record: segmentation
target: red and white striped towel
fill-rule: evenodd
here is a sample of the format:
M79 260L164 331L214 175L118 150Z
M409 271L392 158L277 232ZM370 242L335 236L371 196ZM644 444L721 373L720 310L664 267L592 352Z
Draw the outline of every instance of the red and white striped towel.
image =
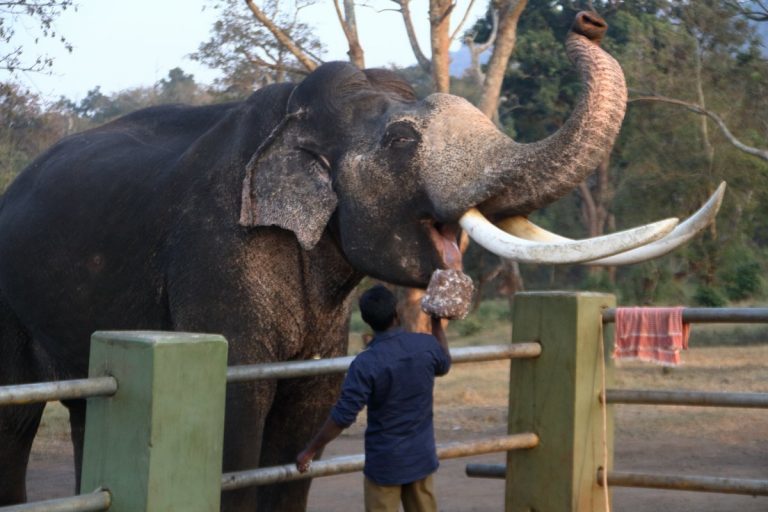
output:
M629 308L617 308L615 324L615 346L613 357L617 359L634 359L672 366L680 364L680 351L688 348L688 339L691 325L682 323L682 307L665 308L661 307L631 307Z

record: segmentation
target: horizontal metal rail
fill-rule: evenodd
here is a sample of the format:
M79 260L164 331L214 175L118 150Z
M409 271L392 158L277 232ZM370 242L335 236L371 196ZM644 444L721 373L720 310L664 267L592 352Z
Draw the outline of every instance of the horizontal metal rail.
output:
M344 373L348 368L355 356L312 360L233 366L228 368L227 375L227 383L263 379L288 378L305 377L331 373ZM519 358L534 358L540 355L541 347L539 343L527 342L528 343L507 344L484 346L464 347L451 349L451 355L454 363L464 363Z
M328 476L359 471L363 470L365 458L364 454L358 454L314 461L307 472L301 474L294 464L289 464L222 474L222 491L229 491L251 486L271 484L302 479ZM465 442L455 442L437 445L437 454L439 459L448 459L495 452L532 448L538 445L539 437L532 433L521 433L512 435L500 436Z
M0 387L0 406L17 405L72 399L86 398L100 396L110 396L115 394L118 388L117 380L110 376L81 379L16 385Z
M607 476L608 485L616 487L633 487L704 492L747 495L756 496L768 496L768 480L742 479L720 477L664 475L639 473L620 471L610 471ZM602 484L602 470L598 470L597 483Z
M111 494L107 491L101 490L93 493L57 499L29 503L4 507L0 507L0 512L95 512L108 510L111 505Z
M717 392L629 389L609 389L605 391L608 404L642 404L696 406L752 408L768 408L768 393L751 393Z
M633 487L663 489L761 496L768 496L768 480L743 479L703 476L684 476L651 474L617 471L610 471L607 476L608 487ZM467 464L465 471L468 477L502 479L506 478L506 466L502 464ZM602 486L602 468L597 475L597 483Z
M481 478L502 479L506 479L506 465L502 464L486 464L472 463L466 465L465 472L468 477Z
M682 321L688 323L768 323L768 308L684 308L682 314ZM602 318L604 323L610 323L615 322L616 312L615 308L603 310Z

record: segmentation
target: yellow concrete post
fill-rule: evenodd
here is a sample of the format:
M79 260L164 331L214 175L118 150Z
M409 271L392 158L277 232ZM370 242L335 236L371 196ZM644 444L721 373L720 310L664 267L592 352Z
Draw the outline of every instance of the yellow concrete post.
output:
M512 360L510 377L509 432L534 432L541 438L539 446L530 450L508 452L505 503L507 512L599 512L606 510L604 494L596 479L598 468L603 466L604 442L608 449L608 466L612 465L612 423L609 410L605 432L599 395L601 388L604 353L601 349L600 337L602 333L601 309L615 306L615 297L605 294L562 292L539 292L517 294L513 314L513 342L538 341L542 346L542 354L535 360ZM608 386L611 381L610 365L606 365Z
M189 512L210 512L219 510L225 397L227 344L222 336L169 332L97 332L92 336L89 376L113 375L119 383L115 396L88 399L81 491L88 492L100 487L109 490L112 496L111 512L156 512L174 510Z

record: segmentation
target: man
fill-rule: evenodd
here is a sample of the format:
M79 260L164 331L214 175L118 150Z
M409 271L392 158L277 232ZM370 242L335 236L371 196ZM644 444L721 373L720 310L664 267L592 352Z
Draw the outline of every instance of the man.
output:
M370 512L397 511L402 501L405 512L437 511L432 475L438 467L433 428L433 394L434 378L445 374L450 370L451 360L446 338L439 318L432 317L432 335L405 332L399 325L394 294L379 284L366 291L360 298L359 305L363 320L371 326L376 334L367 348L354 359L346 376L340 397L321 429L295 461L300 472L307 471L315 454L353 423L364 406L368 406L368 423L365 435L365 511Z

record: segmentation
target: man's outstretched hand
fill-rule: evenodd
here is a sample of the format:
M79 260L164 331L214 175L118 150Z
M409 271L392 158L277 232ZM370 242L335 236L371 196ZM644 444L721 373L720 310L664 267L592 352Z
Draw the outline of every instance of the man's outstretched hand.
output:
M296 466L299 472L304 473L309 470L312 460L315 454L314 452L309 450L310 449L305 449L297 456L296 461Z

